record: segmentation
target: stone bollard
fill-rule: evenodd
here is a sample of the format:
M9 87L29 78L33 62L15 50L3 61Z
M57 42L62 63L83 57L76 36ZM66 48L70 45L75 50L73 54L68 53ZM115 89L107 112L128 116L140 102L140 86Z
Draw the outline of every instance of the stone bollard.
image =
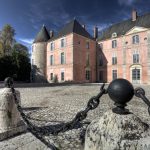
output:
M127 102L131 100L134 94L134 90L132 85L127 80L123 79L117 79L110 83L110 84L108 88L108 93L110 97L115 103L117 107L112 109L112 110L107 111L99 120L95 120L91 122L86 131L85 140L85 146L84 150L150 150L150 130L149 126L145 123L142 122L140 118L139 118L135 115L125 108Z
M16 106L13 95L11 91L11 87L10 89L8 85L6 88L0 89L0 140L3 140L14 135L25 131L26 129L25 125L21 119L21 118ZM19 91L16 91L17 98L19 99L19 103L20 101L20 95Z

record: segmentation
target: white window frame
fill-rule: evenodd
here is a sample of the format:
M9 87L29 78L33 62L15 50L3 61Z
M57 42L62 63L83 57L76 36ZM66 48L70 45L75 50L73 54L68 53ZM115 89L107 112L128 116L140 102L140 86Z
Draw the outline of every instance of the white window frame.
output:
M50 55L50 65L52 66L53 64L54 66L54 55ZM51 58L52 58L53 58L52 60ZM52 56L53 57L51 57L51 56Z
M54 49L54 42L51 42L50 45L50 50L53 51Z
M139 51L138 50L134 50L133 52L132 59L133 64L141 63L140 62L140 58ZM134 57L135 57L135 58L134 59Z
M61 65L65 64L65 52L62 52L60 54L60 63ZM62 64L62 53L64 54L63 60L64 59Z
M112 69L112 80L114 80L118 78L118 70L116 69ZM116 73L116 78L114 78L114 74ZM116 71L115 73L113 72Z
M138 44L140 42L140 38L139 35L135 35L133 36L132 37L132 44Z
M64 37L60 39L60 48L64 48L66 45L66 38ZM62 39L64 42L63 47L62 44Z
M117 63L117 55L115 51L112 55L112 65L116 65Z
M112 40L112 48L116 48L117 46L117 40Z

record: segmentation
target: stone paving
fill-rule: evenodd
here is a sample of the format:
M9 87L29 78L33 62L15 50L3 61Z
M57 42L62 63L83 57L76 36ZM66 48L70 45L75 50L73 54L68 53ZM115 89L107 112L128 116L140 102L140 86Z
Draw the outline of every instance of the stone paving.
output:
M21 95L21 104L24 109L24 112L30 117L30 121L37 126L47 126L53 124L64 122L71 120L75 115L79 111L85 108L88 101L90 97L97 95L100 89L98 84L83 84L79 85L76 85L44 87L35 87L15 88L20 91ZM89 112L87 117L84 122L83 127L65 132L66 133L61 133L56 136L45 136L44 138L54 144L61 150L84 150L84 143L83 138L84 132L87 126L86 122L90 122L94 119L98 118L105 112L113 107L113 102L109 99L108 95L104 95L101 99L100 105L94 110ZM31 133L27 132L22 134L0 142L0 150L44 150L49 149L37 139L31 134ZM132 101L128 103L128 107L132 113L133 112L145 122L150 124L150 117L147 111L147 107L142 100L134 97ZM146 92L146 96L150 99L150 86L142 85Z

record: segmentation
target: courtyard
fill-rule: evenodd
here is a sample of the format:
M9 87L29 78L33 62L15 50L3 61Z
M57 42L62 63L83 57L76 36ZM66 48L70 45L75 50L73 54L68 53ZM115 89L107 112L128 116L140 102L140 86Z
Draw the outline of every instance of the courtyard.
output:
M74 84L76 85L42 86L36 87L32 86L28 87L28 85L21 86L16 87L16 90L20 91L21 97L21 104L23 108L26 115L28 116L29 120L37 126L46 126L50 125L69 121L73 119L77 112L86 108L86 105L88 101L92 96L96 96L100 90L100 84ZM83 122L83 127L79 128L68 131L64 133L60 133L56 136L45 136L44 138L48 141L55 144L59 149L64 150L83 150L84 144L81 137L81 132L85 131L86 127L87 127L88 123L97 118L102 116L106 111L114 107L112 102L107 94L102 96L99 106L95 110L89 111L87 118ZM0 142L0 150L30 150L30 149L34 150L38 150L49 149L29 132L24 133L6 140ZM150 118L147 111L147 107L145 103L141 100L135 97L128 103L128 109L142 119L143 122L150 124ZM150 85L140 85L140 87L144 88L146 92L146 96L150 99ZM137 85L133 86L137 88ZM107 88L107 84L105 88Z

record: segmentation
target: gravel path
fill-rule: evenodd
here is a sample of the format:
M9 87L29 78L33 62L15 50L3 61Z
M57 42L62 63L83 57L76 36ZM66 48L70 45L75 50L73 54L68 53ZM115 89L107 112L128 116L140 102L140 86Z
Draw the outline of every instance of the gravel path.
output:
M15 88L20 91L21 95L21 104L24 109L24 112L29 116L31 121L37 126L44 126L57 123L69 121L74 117L77 112L85 108L88 101L90 97L97 95L99 92L99 88L98 84L92 84L90 85L85 84L81 85L75 85L61 86L45 87ZM83 138L84 132L88 124L83 124L83 128L80 128L65 132L66 133L61 133L56 136L45 136L44 138L49 141L55 144L61 150L83 150L84 144ZM14 150L18 149L19 150L39 150L48 149L46 146L29 133L28 132L18 136L14 137L1 142L0 143L1 150L10 150L8 149ZM147 106L141 100L134 97L132 101L128 103L128 107L132 113L133 112L145 122L150 124L150 118L147 111ZM90 122L94 119L98 118L105 112L113 107L113 102L109 99L108 95L104 95L101 99L100 105L94 110L89 112L85 122ZM146 92L146 96L150 99L150 86L142 85Z

